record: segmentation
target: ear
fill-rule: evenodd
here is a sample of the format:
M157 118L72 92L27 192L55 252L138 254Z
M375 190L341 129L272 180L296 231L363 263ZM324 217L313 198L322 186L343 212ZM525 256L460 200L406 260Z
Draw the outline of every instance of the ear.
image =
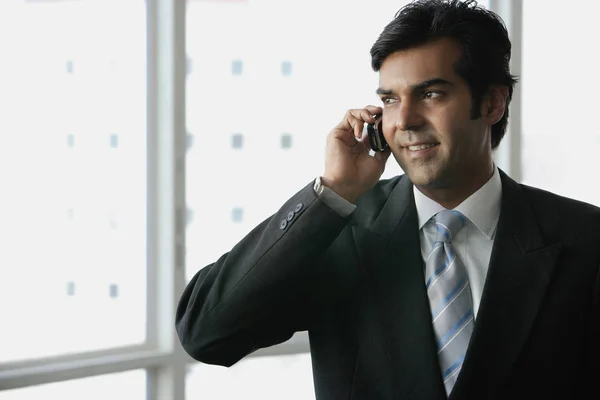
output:
M482 102L481 109L481 114L485 122L487 122L490 126L496 124L503 116L507 107L508 87L500 85L491 85L487 94Z

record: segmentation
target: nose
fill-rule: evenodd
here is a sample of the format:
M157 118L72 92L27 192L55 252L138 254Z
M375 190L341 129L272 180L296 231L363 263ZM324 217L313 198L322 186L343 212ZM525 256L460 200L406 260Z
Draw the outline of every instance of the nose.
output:
M401 102L394 113L395 126L397 130L404 131L415 131L424 125L425 122L420 105L411 100L408 99Z

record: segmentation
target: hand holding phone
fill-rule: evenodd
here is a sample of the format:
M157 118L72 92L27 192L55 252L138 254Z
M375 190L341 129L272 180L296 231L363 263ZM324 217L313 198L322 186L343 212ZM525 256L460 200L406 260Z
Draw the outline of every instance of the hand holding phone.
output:
M382 122L382 115L374 115L375 122L371 124L367 124L367 131L369 139L369 143L372 150L376 152L381 152L387 150L389 147L383 135Z
M386 148L383 142L368 138L367 125L372 122L376 126L381 124L373 117L381 115L384 110L380 107L369 105L361 109L351 109L346 112L343 118L328 135L325 160L325 170L321 178L322 184L350 202L355 203L358 198L377 183L385 169L386 161L390 155L390 151L378 151L373 154L369 151L376 142L380 144L375 148L382 149ZM374 132L382 130L379 126ZM371 143L366 143L367 139Z

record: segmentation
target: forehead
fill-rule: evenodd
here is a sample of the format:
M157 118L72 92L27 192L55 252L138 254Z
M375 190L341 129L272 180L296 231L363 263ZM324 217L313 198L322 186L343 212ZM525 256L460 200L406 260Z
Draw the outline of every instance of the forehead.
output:
M389 89L409 87L427 80L437 78L441 78L455 83L459 78L455 70L456 64L462 55L462 49L456 41L447 38L443 38L432 42L429 42L423 45L393 53L385 59L381 66L379 73L379 81L380 87Z

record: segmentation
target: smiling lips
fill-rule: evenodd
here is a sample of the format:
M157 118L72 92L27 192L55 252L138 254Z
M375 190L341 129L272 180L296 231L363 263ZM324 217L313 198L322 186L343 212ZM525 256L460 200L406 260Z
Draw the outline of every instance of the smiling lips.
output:
M436 143L431 143L429 144L420 144L407 146L407 148L411 151L415 151L427 149L439 145Z
M439 143L425 143L421 144L410 145L402 148L407 152L408 156L412 159L416 159L424 157L427 157L438 147Z

